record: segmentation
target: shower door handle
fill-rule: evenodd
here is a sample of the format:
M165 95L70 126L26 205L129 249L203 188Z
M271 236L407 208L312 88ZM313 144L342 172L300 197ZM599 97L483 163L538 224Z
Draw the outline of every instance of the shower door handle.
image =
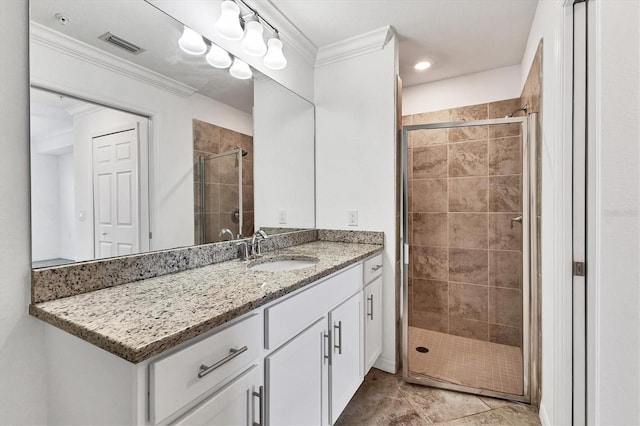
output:
M511 224L510 222L511 228L512 230L513 228L513 224L514 222L518 222L522 224L523 217L522 216L518 216L511 219Z

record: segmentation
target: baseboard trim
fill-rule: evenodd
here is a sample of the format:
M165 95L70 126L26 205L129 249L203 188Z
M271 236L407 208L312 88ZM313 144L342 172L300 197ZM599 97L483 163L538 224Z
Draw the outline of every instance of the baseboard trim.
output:
M541 403L539 411L539 417L542 425L546 426L550 426L551 424L551 422L550 422L546 412L545 406Z
M385 358L381 357L380 357L374 362L373 367L378 369L389 373L394 374L396 373L396 366L395 361L389 360Z

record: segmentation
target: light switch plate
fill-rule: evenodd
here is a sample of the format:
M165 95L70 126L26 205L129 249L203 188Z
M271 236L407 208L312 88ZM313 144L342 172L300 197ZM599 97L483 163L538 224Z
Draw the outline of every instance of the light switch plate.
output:
M349 210L348 213L348 226L357 226L358 224L358 211L356 210Z
M286 224L287 222L287 211L285 210L279 210L278 219L279 217L279 224Z

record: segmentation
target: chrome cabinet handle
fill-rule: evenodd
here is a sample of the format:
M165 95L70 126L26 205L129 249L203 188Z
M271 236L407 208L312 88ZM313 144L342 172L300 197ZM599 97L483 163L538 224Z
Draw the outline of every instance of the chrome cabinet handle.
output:
M522 224L523 217L522 216L518 216L511 219L510 226L512 230L513 228L513 224L514 222L518 222Z
M338 349L338 354L342 354L342 325L341 321L338 321L338 325L334 325L334 329L338 329L338 344L334 345L334 349Z
M203 364L200 367L200 371L198 374L198 378L202 378L216 369L235 358L243 353L249 349L246 345L239 349L230 348L228 355L219 361L210 366Z
M372 267L371 269L373 272L377 271L383 267L382 263Z
M255 422L255 414L254 412L254 417L253 426L261 426L263 425L264 413L264 388L263 386L259 386L259 391L257 392L253 391L252 393L253 397L258 397L259 405L259 422Z
M374 295L372 293L367 299L370 303L370 312L367 313L367 316L372 320L373 320L373 316L374 306L373 299Z
M324 359L328 360L330 364L330 355L331 353L329 349L328 349L331 345L331 341L330 332L323 332L323 334L325 342L323 350Z

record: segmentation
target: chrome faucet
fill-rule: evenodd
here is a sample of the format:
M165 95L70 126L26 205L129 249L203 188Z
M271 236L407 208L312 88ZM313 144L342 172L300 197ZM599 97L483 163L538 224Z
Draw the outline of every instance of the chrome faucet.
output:
M268 238L268 236L264 230L258 229L254 234L251 240L251 246L255 257L258 257L262 255L261 250L261 242Z
M224 235L228 235L230 238L226 241L230 241L234 239L234 237L233 233L230 229L226 228L224 228L220 231L219 236L222 239Z

